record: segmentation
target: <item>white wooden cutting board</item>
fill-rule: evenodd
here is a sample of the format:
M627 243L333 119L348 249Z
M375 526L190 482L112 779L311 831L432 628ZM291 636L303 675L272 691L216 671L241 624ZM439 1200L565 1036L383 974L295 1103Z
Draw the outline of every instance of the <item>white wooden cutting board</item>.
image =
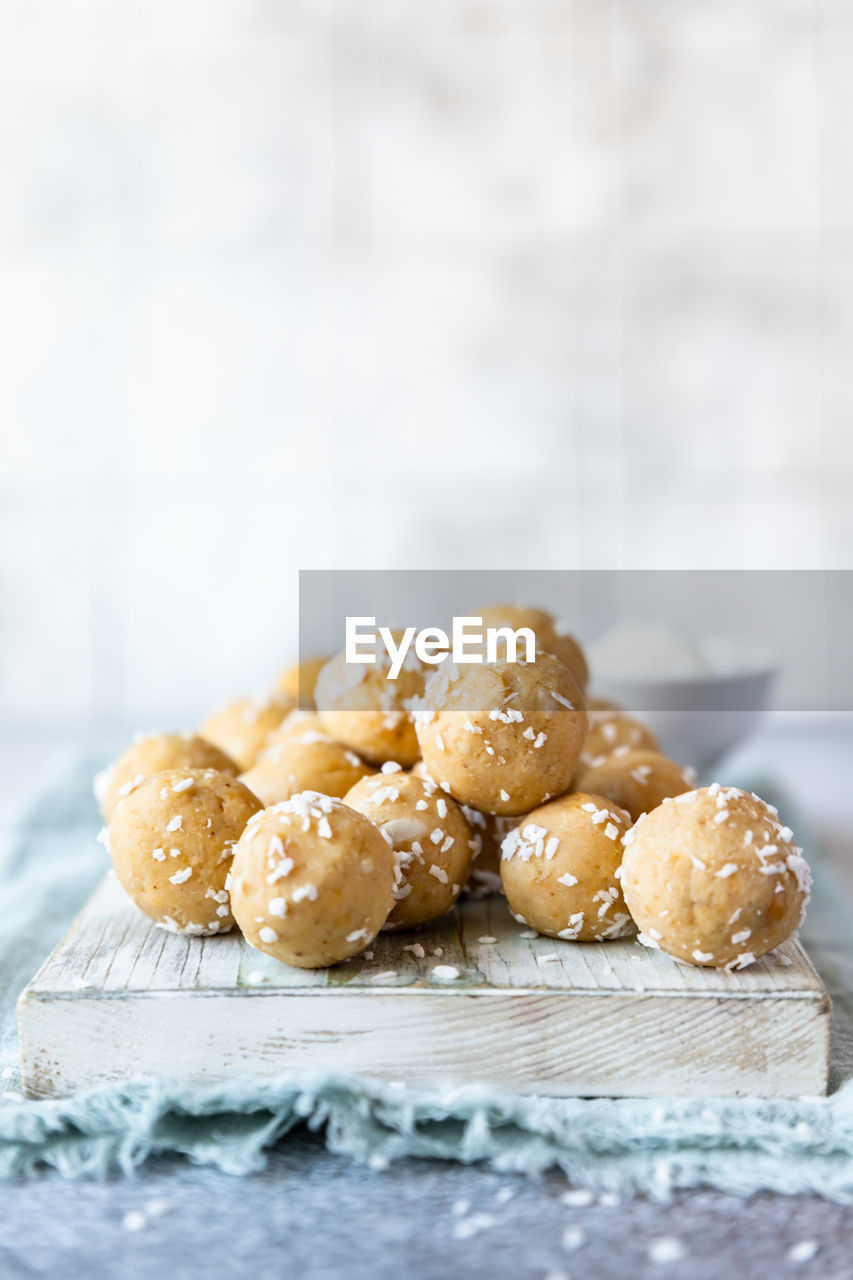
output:
M830 1000L800 944L792 941L743 972L731 974L685 965L628 940L589 945L525 937L500 897L466 901L433 926L405 934L381 934L367 955L321 972L290 969L249 948L238 934L190 940L161 931L135 911L110 873L19 1000L19 1026L25 1088L35 1096L63 1095L88 1086L162 1073L198 1082L311 1070L357 1073L386 1081L489 1083L518 1091L555 1095L740 1095L791 1096L826 1092L830 1029ZM436 965L455 966L460 977L448 981L434 975ZM401 948L420 942L424 957Z

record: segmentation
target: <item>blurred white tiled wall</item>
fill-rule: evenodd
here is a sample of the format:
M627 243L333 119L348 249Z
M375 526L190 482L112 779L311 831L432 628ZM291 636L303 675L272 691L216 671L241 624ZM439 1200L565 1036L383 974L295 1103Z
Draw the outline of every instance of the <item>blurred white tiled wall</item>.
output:
M846 566L851 563L853 268L853 9L830 0L277 0L0 0L0 660L0 714L6 724L191 723L213 697L264 683L294 640L298 567Z

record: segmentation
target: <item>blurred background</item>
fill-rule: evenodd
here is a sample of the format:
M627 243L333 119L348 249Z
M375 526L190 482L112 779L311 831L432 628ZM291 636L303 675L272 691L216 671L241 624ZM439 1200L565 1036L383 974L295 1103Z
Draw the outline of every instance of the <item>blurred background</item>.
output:
M298 568L852 568L853 386L848 372L853 341L853 10L835 0L500 0L0 0L0 715L6 735L88 736L196 723L213 701L266 683L296 647Z

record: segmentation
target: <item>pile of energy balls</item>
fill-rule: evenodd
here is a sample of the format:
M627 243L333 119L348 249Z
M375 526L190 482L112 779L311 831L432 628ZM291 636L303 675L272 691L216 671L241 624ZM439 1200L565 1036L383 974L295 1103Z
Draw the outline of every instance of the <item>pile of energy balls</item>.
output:
M504 652L492 663L426 666L411 653L395 680L388 679L389 659L349 664L343 654L289 668L266 699L241 698L213 713L195 734L140 735L95 783L106 824L103 835L119 880L136 906L162 928L187 935L213 935L238 927L252 946L290 965L313 969L341 962L367 949L380 930L411 930L443 915L466 893L502 892L517 922L548 937L587 943L629 936L691 964L742 969L789 937L803 919L810 883L809 867L774 808L750 792L716 785L696 789L693 773L664 756L650 729L612 703L584 696L589 673L581 648L544 610L499 606L482 612L484 625L534 630L537 645L533 662Z

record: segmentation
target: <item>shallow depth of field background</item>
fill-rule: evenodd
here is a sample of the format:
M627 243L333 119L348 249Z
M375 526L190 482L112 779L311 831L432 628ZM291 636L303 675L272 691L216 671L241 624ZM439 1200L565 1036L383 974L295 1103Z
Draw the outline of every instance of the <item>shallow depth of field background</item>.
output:
M0 0L0 717L6 730L190 725L220 696L265 684L296 641L296 571L301 568L853 567L853 167L853 10L832 0L278 0Z

